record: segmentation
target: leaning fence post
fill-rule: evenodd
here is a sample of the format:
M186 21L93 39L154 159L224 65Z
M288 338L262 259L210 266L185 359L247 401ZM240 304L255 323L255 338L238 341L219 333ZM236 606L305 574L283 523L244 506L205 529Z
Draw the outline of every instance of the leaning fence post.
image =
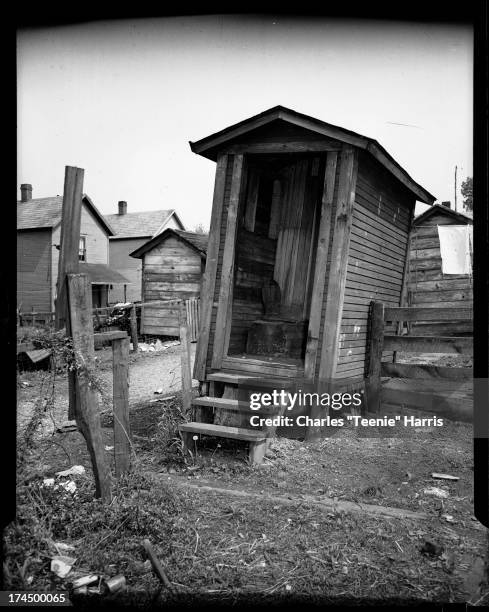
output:
M130 320L131 332L131 336L133 347L133 352L138 352L138 341L137 324L136 307L133 303L131 307Z
M105 447L101 428L99 406L97 395L91 379L95 372L94 345L91 286L87 274L69 274L67 278L68 310L71 327L72 338L77 367L74 373L77 401L75 405L75 417L78 427L85 439L90 454L96 487L96 496L101 497L105 501L110 501L111 496L110 473L105 458Z
M120 477L123 473L128 471L130 465L131 437L129 417L129 338L112 340L113 360L113 401L114 423L114 441L115 469L116 477Z
M381 393L381 365L384 337L384 303L372 301L370 309L369 326L368 365L366 386L367 396L367 411L374 413L379 413L381 405L380 399Z
M189 336L186 313L184 302L180 300L179 309L179 323L180 337L181 359L182 399L182 403L185 410L190 411L192 398L192 379L190 357L190 347Z

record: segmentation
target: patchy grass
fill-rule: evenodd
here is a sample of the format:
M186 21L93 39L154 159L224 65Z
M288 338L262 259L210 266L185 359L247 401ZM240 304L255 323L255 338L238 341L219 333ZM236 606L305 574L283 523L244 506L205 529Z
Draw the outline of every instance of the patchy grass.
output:
M327 439L306 443L280 438L275 440L262 467L250 468L244 443L203 438L190 455L184 456L176 426L186 418L178 396L172 401L138 402L131 406L130 418L134 441L134 471L113 485L114 501L108 506L93 498L94 487L86 445L79 432L59 433L52 431L34 439L18 477L18 521L7 528L5 535L5 588L47 591L69 588L74 578L95 572L107 578L120 573L127 578L128 591L122 598L92 595L78 603L92 607L116 598L121 605L147 605L209 601L214 605L247 602L266 604L301 601L321 604L370 601L381 603L459 602L488 603L489 593L487 582L480 587L488 546L487 531L472 519L472 427L453 423L423 431L407 428L368 437L352 427L340 428ZM319 500L327 497L423 511L430 517L426 520L389 519L316 508L300 498L305 493ZM287 506L267 499L245 498L175 486L174 479L286 496L292 504ZM42 486L43 478L75 464L85 465L87 476L76 477L76 495ZM77 560L71 573L62 581L49 570L58 542L74 545ZM170 595L143 563L147 559L142 543L146 537L151 541L177 594ZM20 378L33 386L18 389L22 400L34 402L40 395L42 373L31 373ZM109 449L113 444L112 418L106 410L102 418L104 442ZM459 476L459 482L433 481L431 472L442 472ZM449 495L444 501L423 492L432 485L445 490ZM440 548L435 556L420 552L427 541ZM110 368L110 351L99 351ZM112 462L113 452L107 450L107 458Z

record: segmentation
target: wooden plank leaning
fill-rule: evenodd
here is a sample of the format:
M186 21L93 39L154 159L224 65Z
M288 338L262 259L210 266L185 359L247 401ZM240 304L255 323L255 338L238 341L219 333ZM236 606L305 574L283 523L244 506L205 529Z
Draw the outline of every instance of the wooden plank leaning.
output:
M59 330L65 327L67 336L71 336L70 321L67 303L67 293L66 282L67 274L78 273L80 231L84 170L76 167L66 166L65 173L60 236L60 250L58 264L57 293L55 308L55 329ZM68 371L69 402L68 415L69 420L74 420L77 400L75 379L73 371Z
M67 279L68 301L74 352L77 365L74 378L76 386L77 400L75 407L75 417L78 427L85 439L92 463L96 488L96 496L101 498L105 501L110 501L111 495L110 472L105 457L105 449L100 420L100 415L97 394L91 379L95 371L94 360L94 351L91 286L87 274L69 274Z

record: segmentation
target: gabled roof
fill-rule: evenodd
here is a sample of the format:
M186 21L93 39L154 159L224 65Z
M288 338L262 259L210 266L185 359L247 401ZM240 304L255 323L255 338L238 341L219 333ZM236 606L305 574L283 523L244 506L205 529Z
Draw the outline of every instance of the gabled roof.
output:
M473 224L473 219L469 216L465 214L455 211L445 206L437 204L434 204L433 206L420 215L417 216L413 221L413 225L420 225L435 214L443 214L450 218L463 224Z
M150 238L160 233L165 227L173 216L178 224L183 228L183 224L174 209L161 210L142 212L127 213L123 215L116 214L106 215L106 218L114 229L115 235L111 238L114 240L125 238Z
M25 202L17 201L17 230L38 229L45 229L54 228L61 223L62 208L63 196L56 196L52 197L31 199ZM85 194L83 194L83 202L105 229L108 235L112 236L114 232L111 226L103 215L98 210L90 198Z
M150 240L131 253L130 256L136 258L142 258L144 254L165 241L169 237L173 236L186 243L199 253L203 260L206 258L208 239L208 235L180 230L176 230L172 228L168 228L161 233Z
M99 263L98 264L82 262L79 262L78 267L79 273L86 273L88 276L91 284L132 284L129 280L117 271L109 267L108 265Z
M367 151L372 155L412 192L418 200L431 204L436 198L412 179L409 175L376 140L359 134L341 127L330 124L312 117L281 106L276 106L259 114L237 123L198 141L189 143L192 151L216 162L218 150L230 142L248 132L276 121L283 121L327 137L336 139Z

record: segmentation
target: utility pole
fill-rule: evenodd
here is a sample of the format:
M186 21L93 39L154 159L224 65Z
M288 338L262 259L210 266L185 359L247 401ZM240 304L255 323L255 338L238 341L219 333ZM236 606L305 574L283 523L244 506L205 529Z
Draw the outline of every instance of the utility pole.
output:
M459 212L457 210L457 165L455 165L454 185L454 206L455 212Z

